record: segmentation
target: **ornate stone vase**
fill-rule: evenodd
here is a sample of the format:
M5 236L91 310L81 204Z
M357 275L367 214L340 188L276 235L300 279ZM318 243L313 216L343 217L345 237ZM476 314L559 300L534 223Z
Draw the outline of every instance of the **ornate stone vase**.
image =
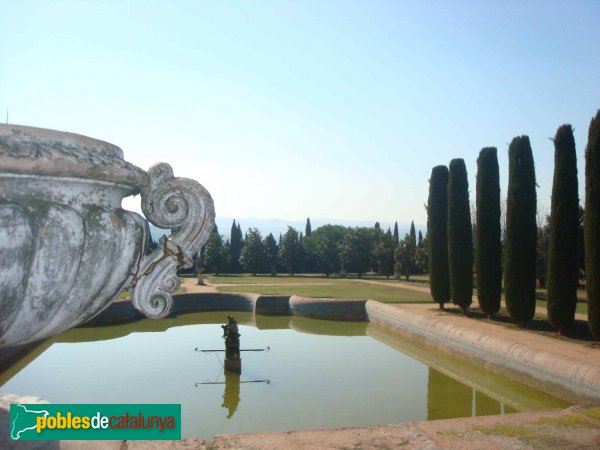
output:
M125 161L121 149L109 143L70 133L13 125L0 125L0 346L11 346L47 338L88 320L106 308L123 289L129 288L133 305L148 317L161 318L167 316L172 306L172 294L179 286L178 267L191 267L193 257L208 239L214 225L214 205L209 192L194 180L174 177L170 166L161 162L147 172ZM149 230L147 221L139 215L121 208L122 198L141 193L142 210L148 221L161 228L171 229L171 236L161 238L157 249L147 255L146 248Z

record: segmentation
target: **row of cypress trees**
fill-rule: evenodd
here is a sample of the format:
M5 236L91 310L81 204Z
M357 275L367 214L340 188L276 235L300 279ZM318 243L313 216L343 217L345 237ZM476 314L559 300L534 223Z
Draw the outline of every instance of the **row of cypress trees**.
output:
M481 309L489 318L499 311L503 280L507 308L512 320L520 326L524 326L534 317L536 302L536 245L537 231L536 214L537 204L535 170L530 142L527 136L514 137L509 146L509 171L504 248L504 268L502 263L501 218L499 175L497 149L493 147L483 148L477 160L475 259L478 300ZM431 294L441 309L450 299L466 313L471 303L472 293L473 241L466 167L463 159L453 159L448 166L435 166L431 173L428 203L428 244ZM579 203L575 145L572 126L563 124L558 130L554 139L555 151L555 163L550 220L550 241L548 263L548 318L551 325L563 334L573 325L577 300L578 268L577 262L578 222ZM586 160L586 202L585 225L586 281L589 327L595 337L600 339L600 110L590 124Z

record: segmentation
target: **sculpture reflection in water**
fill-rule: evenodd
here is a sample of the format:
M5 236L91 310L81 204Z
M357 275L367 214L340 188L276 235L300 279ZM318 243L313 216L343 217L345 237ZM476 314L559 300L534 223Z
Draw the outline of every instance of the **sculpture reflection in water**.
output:
M228 409L228 413L227 417L228 419L232 417L236 411L240 401L240 378L241 374L237 372L225 369L225 388L224 390L222 407Z
M225 350L212 349L206 350L195 349L195 351L205 353L214 353L225 352L225 357L224 364L221 363L225 378L225 382L213 381L196 382L194 386L205 385L224 384L223 403L220 405L228 411L227 419L231 418L236 411L241 400L240 395L240 384L245 383L263 383L270 384L270 379L245 380L241 381L241 352L269 352L270 346L263 349L244 349L240 350L240 335L237 322L233 316L227 314L228 323L220 327L223 329L223 338L225 341Z

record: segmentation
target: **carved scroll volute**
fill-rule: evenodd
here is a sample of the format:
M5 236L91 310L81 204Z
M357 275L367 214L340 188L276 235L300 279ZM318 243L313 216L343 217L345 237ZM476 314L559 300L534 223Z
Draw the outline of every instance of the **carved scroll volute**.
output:
M159 246L150 255L142 256L137 272L132 275L132 304L149 318L161 318L168 315L172 306L171 294L179 288L178 268L187 268L193 266L193 256L199 251L209 238L214 226L215 216L214 203L208 191L196 181L191 179L174 177L172 167L164 162L149 168L149 184L141 190L142 210L147 219L157 227L172 229L172 234L169 238L163 237L159 242Z

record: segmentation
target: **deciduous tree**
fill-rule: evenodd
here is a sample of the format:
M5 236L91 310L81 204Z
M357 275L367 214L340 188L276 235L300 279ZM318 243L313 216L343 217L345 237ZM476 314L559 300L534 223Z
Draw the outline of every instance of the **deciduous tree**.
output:
M411 239L410 234L406 234L404 239L400 241L395 251L395 267L398 273L404 276L407 281L410 276L415 273L416 267L416 247Z
M279 251L279 258L282 264L291 276L298 272L301 266L301 259L302 255L298 232L292 227L288 226L288 229L281 239Z
M394 271L396 242L389 228L388 231L380 236L376 247L375 252L378 269L380 274L385 275L389 279L390 275L393 275Z
M226 257L224 253L224 249L222 237L219 233L217 225L215 225L210 237L208 241L202 250L201 261L202 266L206 269L207 272L217 275L222 271L225 265Z
M254 276L264 268L267 261L267 254L266 249L263 243L261 232L256 228L249 228L246 233L244 246L242 248L240 260L245 270Z
M342 242L340 250L340 256L345 269L349 271L358 273L359 278L369 270L372 259L372 250L370 229L363 227L357 227L349 230Z
M340 248L345 236L348 231L347 228L339 225L325 225L318 228L312 233L311 237L315 242L315 252L318 269L328 277L333 273L339 271L341 262L340 255Z

